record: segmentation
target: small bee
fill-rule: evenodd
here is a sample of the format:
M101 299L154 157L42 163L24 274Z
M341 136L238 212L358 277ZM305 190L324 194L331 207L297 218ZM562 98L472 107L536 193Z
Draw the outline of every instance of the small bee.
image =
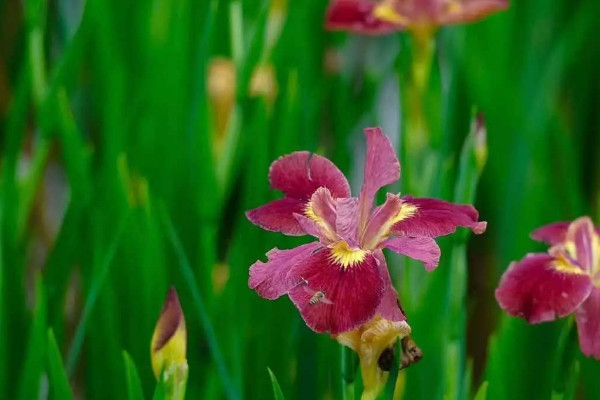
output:
M317 291L314 291L307 287L305 287L305 291L312 297L309 300L309 304L312 305L317 305L318 303L329 304L329 305L333 304L333 302L326 298L326 294L325 291L321 290Z

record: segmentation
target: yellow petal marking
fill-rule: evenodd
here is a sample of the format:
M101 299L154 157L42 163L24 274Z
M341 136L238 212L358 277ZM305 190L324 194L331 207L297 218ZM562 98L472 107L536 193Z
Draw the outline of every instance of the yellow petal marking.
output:
M176 331L163 347L152 352L151 360L154 374L158 378L163 370L167 369L172 365L187 365L186 356L186 331L185 324L180 324ZM153 343L156 341L153 337Z
M368 252L360 249L353 249L344 241L338 241L331 249L331 254L330 259L334 262L341 265L344 269L355 266L357 264L361 263L365 258Z
M392 5L385 1L374 8L373 12L373 16L378 19L383 21L406 26L410 25L410 20L406 17L396 11Z

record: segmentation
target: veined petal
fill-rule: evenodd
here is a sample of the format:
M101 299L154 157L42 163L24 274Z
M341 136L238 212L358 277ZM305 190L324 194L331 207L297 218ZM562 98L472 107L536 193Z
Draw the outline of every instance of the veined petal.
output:
M439 263L441 252L439 247L433 238L426 237L394 237L383 242L382 247L387 248L399 254L404 255L419 261L423 262L426 270L430 271L436 268Z
M187 334L185 320L177 294L174 288L170 287L162 310L154 331L151 342L151 358L153 370L156 378L159 379L162 371L170 368L173 366L187 368L186 354L187 340Z
M411 213L407 213L407 217L402 219L393 226L391 230L392 234L400 236L407 236L418 237L422 236L431 237L443 236L455 232L457 227L467 227L477 234L484 233L488 222L478 221L478 213L476 209L470 205L455 204L440 200L431 198L413 198L409 195L402 198L404 204L407 209L413 208Z
M370 254L366 254L362 260L349 266L345 266L337 262L332 249L324 249L313 254L302 263L297 263L293 266L288 275L288 281L296 280L307 284L294 286L289 291L289 296L300 312L307 325L316 332L323 332L328 331L333 335L356 328L373 317L383 295L383 282L379 272L375 258Z
M335 232L336 220L336 203L329 190L324 187L319 187L312 195L305 209L304 215L314 221L320 228L325 236L329 238L332 241L336 240L337 236Z
M348 243L350 247L358 247L358 217L359 205L358 198L354 197L342 198L336 200L336 209L337 213L335 223L336 231L339 237Z
M566 243L573 243L575 256L578 263L581 268L591 273L595 272L600 262L600 239L596 233L594 225L589 217L583 217L574 221L569 227L566 236Z
M326 187L334 197L350 197L350 187L345 177L342 173L331 161L324 157L305 151L300 151L281 157L272 163L269 172L269 180L272 187L281 191L288 197L308 201L314 192L320 187Z
M385 203L381 206L376 208L369 219L360 240L363 248L370 249L377 248L389 235L393 226L398 222L410 217L415 213L416 209L413 205L403 202L400 196L388 193Z
M400 164L388 137L384 135L382 129L378 128L365 128L365 132L367 143L367 147L364 170L364 180L360 196L360 227L364 228L372 208L374 197L379 189L396 181L400 178Z
M348 30L365 34L383 34L392 32L401 29L401 27L382 20L373 15L377 3L369 0L333 0L329 6L326 17L326 29L331 30Z
M562 259L557 259L547 254L528 254L522 261L512 263L504 274L495 295L501 307L511 315L525 318L530 323L535 323L553 320L557 317L562 317L571 313L587 298L593 287L589 275L578 267L567 263Z
M600 289L594 288L588 298L580 305L575 314L577 323L580 346L582 351L586 356L590 356L600 360Z
M385 258L383 253L381 250L377 250L373 253L378 262L378 266L383 280L384 291L382 299L377 309L376 314L381 316L386 319L392 321L405 321L406 317L400 305L397 292L392 284L391 279Z
M265 263L261 261L255 262L250 268L249 280L248 284L250 288L255 290L261 297L268 299L275 299L288 292L291 286L298 284L298 281L289 281L287 277L290 270L294 265L310 257L313 252L322 247L322 244L318 242L313 242L288 250L280 250L275 248L267 253L268 261Z
M288 235L296 236L305 234L305 233L293 214L304 214L306 203L300 200L291 198L282 198L266 204L262 206L246 212L247 218L254 224L268 231L281 232Z

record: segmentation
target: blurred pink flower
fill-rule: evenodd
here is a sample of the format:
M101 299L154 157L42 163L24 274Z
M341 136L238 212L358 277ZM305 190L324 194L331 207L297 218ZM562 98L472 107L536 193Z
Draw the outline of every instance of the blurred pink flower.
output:
M369 0L334 0L330 3L326 18L326 28L332 30L347 30L367 34L383 34L399 30L428 28L475 21L508 7L508 0L383 0L379 1Z
M581 349L584 354L600 359L600 230L594 226L589 217L583 217L571 222L559 222L542 227L532 233L532 238L549 243L552 246L547 253L534 253L526 255L524 259L518 262L513 262L505 273L495 294L500 306L511 315L525 318L530 324L553 320L574 313L577 323Z
M435 199L417 199L388 193L386 203L373 209L374 198L379 189L398 180L400 176L400 164L389 140L378 127L365 130L367 146L363 185L359 197L351 197L349 185L345 177L332 162L323 157L305 152L296 152L278 159L270 166L269 179L272 187L283 192L285 197L247 212L249 220L264 229L292 235L310 234L320 240L288 250L273 249L267 254L268 262L257 261L250 268L249 286L264 298L273 299L288 294L309 327L315 331L336 334L354 329L371 319L376 313L389 321L403 321L404 317L397 306L397 294L392 285L382 249L386 248L423 262L427 270L432 270L439 264L440 250L433 238L454 232L458 226L468 227L478 234L484 231L487 223L478 221L478 213L472 206L454 204Z

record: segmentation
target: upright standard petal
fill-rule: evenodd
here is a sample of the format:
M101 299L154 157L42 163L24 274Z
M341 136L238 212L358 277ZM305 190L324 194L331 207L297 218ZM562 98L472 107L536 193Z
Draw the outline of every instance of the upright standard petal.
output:
M577 323L580 346L582 351L585 355L593 357L600 360L600 288L594 288L590 295L578 309L575 314Z
M331 161L324 157L305 151L298 151L282 157L273 162L269 170L269 180L272 187L281 191L288 197L308 201L314 192L320 187L324 187L328 189L334 197L350 197L350 187L344 175Z
M337 199L336 204L336 210L337 212L335 224L336 231L338 236L349 244L349 246L355 248L359 246L358 233L358 219L359 203L358 198L354 197L346 198Z
M300 200L291 198L283 198L274 201L252 210L246 212L247 218L254 224L268 231L281 232L285 234L294 236L306 234L293 214L304 214L306 203Z
M382 34L394 32L400 28L397 25L387 22L375 17L373 14L378 3L368 0L335 0L330 3L326 17L326 28L329 30L349 30L365 34Z
M311 254L322 246L319 242L313 242L288 250L273 249L267 253L268 261L265 263L261 261L255 262L250 268L249 287L257 292L262 297L268 299L275 299L288 292L291 286L299 284L299 281L289 281L287 277L290 270L297 263L302 262L309 258Z
M478 221L478 213L476 209L470 205L455 204L432 198L413 198L409 196L402 197L406 210L406 217L402 219L393 226L391 231L393 235L403 236L422 237L420 236L433 237L447 235L456 231L457 227L466 227L471 229L474 233L479 234L483 233L486 229L487 223L483 221Z
M382 247L389 249L399 254L404 255L419 261L423 262L425 269L431 271L437 267L439 263L441 252L439 247L433 238L426 237L394 237L383 242Z
M362 188L359 199L360 203L359 225L362 229L366 223L372 208L375 195L379 189L396 181L400 178L400 164L389 139L385 136L380 128L366 128L365 132L367 143L367 147L364 170L364 179Z
M305 284L296 285L289 290L289 296L300 312L307 325L316 332L329 332L333 335L356 328L373 317L383 295L383 281L380 275L376 260L371 254L365 253L351 263L342 263L333 249L324 249L315 253L303 262L294 264L288 275L288 281L296 280ZM342 261L349 258L341 258Z
M569 227L566 237L567 242L574 244L574 254L580 267L584 270L593 273L600 261L600 239L596 233L594 225L589 217L583 217L574 221Z
M593 287L589 275L578 267L566 263L564 259L557 259L547 254L530 254L519 262L512 263L503 276L495 295L501 307L511 315L525 318L530 323L536 323L553 320L557 317L562 317L571 313L587 298Z

